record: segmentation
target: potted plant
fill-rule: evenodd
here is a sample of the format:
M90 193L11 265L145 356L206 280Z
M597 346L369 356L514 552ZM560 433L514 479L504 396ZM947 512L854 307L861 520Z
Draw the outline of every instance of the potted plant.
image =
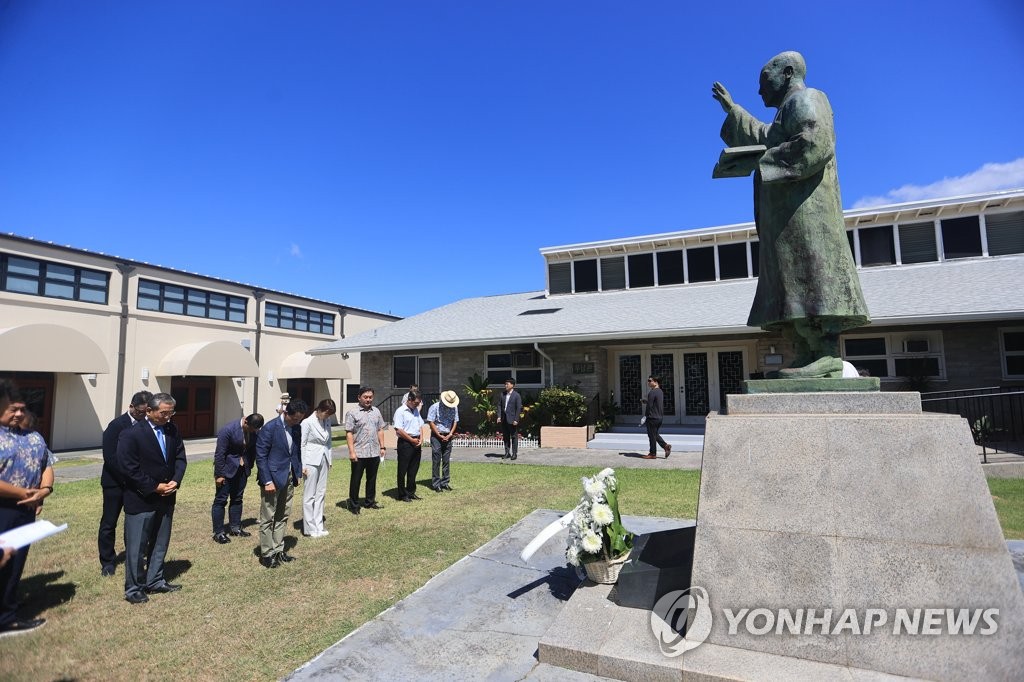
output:
M582 565L590 579L596 582L610 584L616 582L620 570L627 560L633 544L634 534L623 527L618 507L618 484L612 468L606 468L593 477L582 479L584 493L572 514L566 557L570 564L577 567Z

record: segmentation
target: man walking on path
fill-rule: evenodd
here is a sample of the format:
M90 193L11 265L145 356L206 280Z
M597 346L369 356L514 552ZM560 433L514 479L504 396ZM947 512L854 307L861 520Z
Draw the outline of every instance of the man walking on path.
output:
M351 472L349 492L349 511L357 516L360 512L359 491L364 471L366 474L366 500L363 506L373 509L380 509L381 505L376 502L376 479L378 468L386 453L383 437L385 423L379 410L373 406L374 392L372 388L362 387L358 397L360 407L345 414L344 427L347 433L347 444L351 466Z
M650 390L646 399L645 420L649 443L649 449L648 454L643 456L644 459L656 459L657 445L659 445L664 449L666 459L670 456L671 446L661 438L659 431L664 417L664 398L659 379L654 376L649 376L648 383Z
M451 491L450 480L450 459L454 437L459 419L458 409L459 397L454 391L448 390L441 393L439 402L432 404L428 411L428 421L431 431L430 441L432 452L432 489L436 492Z
M504 454L502 459L516 460L518 448L518 427L522 406L522 400L520 394L515 389L515 379L511 377L505 381L505 392L500 395L497 416L497 423L501 425L504 443Z

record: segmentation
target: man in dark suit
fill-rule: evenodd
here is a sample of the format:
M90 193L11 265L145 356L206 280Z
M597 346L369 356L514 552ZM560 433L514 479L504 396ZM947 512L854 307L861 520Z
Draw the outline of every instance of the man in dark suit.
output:
M124 479L118 470L116 461L118 440L122 431L145 419L147 404L153 394L147 391L140 391L133 395L126 413L119 416L109 423L103 433L102 448L104 462L101 474L101 483L103 500L101 517L98 534L98 548L102 576L113 576L115 572L115 537L118 520L123 508L124 490Z
M174 414L175 400L169 393L157 393L148 402L146 419L123 431L118 441L117 462L125 481L124 507L125 511L124 531L126 555L125 599L133 604L148 602L147 594L175 592L181 589L180 585L168 583L163 576L164 562L169 543L177 490L184 476L187 463L184 445L176 427L169 421Z
M283 562L289 562L294 559L284 551L284 536L294 488L303 474L301 460L301 423L309 410L303 400L291 400L285 407L280 416L265 424L257 436L256 451L257 479L262 491L259 530L261 556L260 563L266 568L276 568Z
M214 541L223 544L230 542L228 535L246 537L252 535L241 528L243 496L247 481L255 460L255 451L257 435L264 423L262 415L255 413L238 420L233 420L218 431L214 457L215 497L211 510ZM225 534L224 513L228 505L229 529Z
M522 409L522 400L520 394L515 389L515 379L511 377L505 381L505 390L499 397L497 416L497 422L502 428L504 444L504 454L502 459L517 460L518 442L518 426Z

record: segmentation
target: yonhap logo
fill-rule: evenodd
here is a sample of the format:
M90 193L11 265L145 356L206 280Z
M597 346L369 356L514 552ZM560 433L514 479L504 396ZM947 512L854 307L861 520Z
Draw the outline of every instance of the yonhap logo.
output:
M712 624L712 613L706 590L696 586L686 590L678 590L670 592L661 597L654 606L650 618L651 629L658 641L661 653L668 657L675 657L695 648L705 641L711 632Z

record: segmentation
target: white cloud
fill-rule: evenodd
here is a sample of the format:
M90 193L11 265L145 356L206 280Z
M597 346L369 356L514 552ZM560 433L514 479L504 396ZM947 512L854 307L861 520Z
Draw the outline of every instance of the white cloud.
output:
M302 258L302 253L298 244L292 243L290 247L290 255L296 258Z
M890 191L883 195L863 197L854 203L853 208L857 209L881 205L950 197L1024 187L1024 156L1008 163L986 163L979 169L961 176L948 178L926 185L905 185Z

